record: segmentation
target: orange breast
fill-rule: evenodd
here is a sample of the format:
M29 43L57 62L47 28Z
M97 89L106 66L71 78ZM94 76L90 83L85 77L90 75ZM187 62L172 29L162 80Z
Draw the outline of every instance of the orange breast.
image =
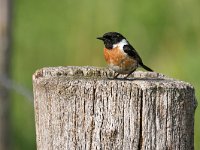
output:
M125 56L126 57L124 53L121 52L118 48L118 47L115 48L111 50L107 50L109 49L104 48L104 56L107 63L109 64L113 63L112 64L116 65L120 64L120 63L124 58L125 60Z
M105 48L104 49L104 56L106 61L108 65L112 67L117 66L119 70L114 70L122 73L130 72L128 71L132 70L137 67L137 63L136 60L135 60L127 55L127 54L122 52L117 46L116 48L109 50Z

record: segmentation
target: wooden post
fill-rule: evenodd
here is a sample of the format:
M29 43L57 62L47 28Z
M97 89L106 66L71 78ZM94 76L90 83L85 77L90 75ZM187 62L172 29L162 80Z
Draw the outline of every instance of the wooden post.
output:
M37 150L60 150L87 149L102 150L106 149L113 150L130 150L134 149L161 150L190 150L194 149L194 119L195 97L193 87L187 83L169 78L157 73L145 72L138 71L133 74L134 78L129 80L119 79L107 79L113 76L113 72L103 68L89 67L57 67L53 68L44 68L37 71L33 76L34 101L35 109L36 132L37 138Z

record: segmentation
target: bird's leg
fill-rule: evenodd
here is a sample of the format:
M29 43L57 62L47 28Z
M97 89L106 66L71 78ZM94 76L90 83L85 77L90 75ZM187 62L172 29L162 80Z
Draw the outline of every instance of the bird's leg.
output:
M123 78L126 79L127 79L129 75L130 75L137 69L135 69L131 71L128 75Z
M119 75L119 73L117 73L114 77L113 79L117 79L117 78Z

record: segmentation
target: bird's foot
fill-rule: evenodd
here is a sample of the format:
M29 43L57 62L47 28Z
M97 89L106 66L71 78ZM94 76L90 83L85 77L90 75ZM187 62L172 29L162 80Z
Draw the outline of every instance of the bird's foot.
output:
M113 79L117 79L117 78L119 75L119 73L116 73L118 74L114 76Z
M137 69L135 69L131 71L128 75L123 78L126 79Z

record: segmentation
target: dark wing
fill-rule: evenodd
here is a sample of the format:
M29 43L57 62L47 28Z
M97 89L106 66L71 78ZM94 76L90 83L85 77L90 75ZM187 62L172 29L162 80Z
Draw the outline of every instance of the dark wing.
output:
M154 71L148 67L147 66L143 64L142 60L136 50L130 45L124 45L123 49L126 54L127 52L127 55L131 57L136 60L137 60L138 64L146 70L149 71Z
M137 60L139 64L142 63L142 60L136 50L129 44L130 45L124 45L123 49L125 53L127 53L128 56L132 57L132 58Z

